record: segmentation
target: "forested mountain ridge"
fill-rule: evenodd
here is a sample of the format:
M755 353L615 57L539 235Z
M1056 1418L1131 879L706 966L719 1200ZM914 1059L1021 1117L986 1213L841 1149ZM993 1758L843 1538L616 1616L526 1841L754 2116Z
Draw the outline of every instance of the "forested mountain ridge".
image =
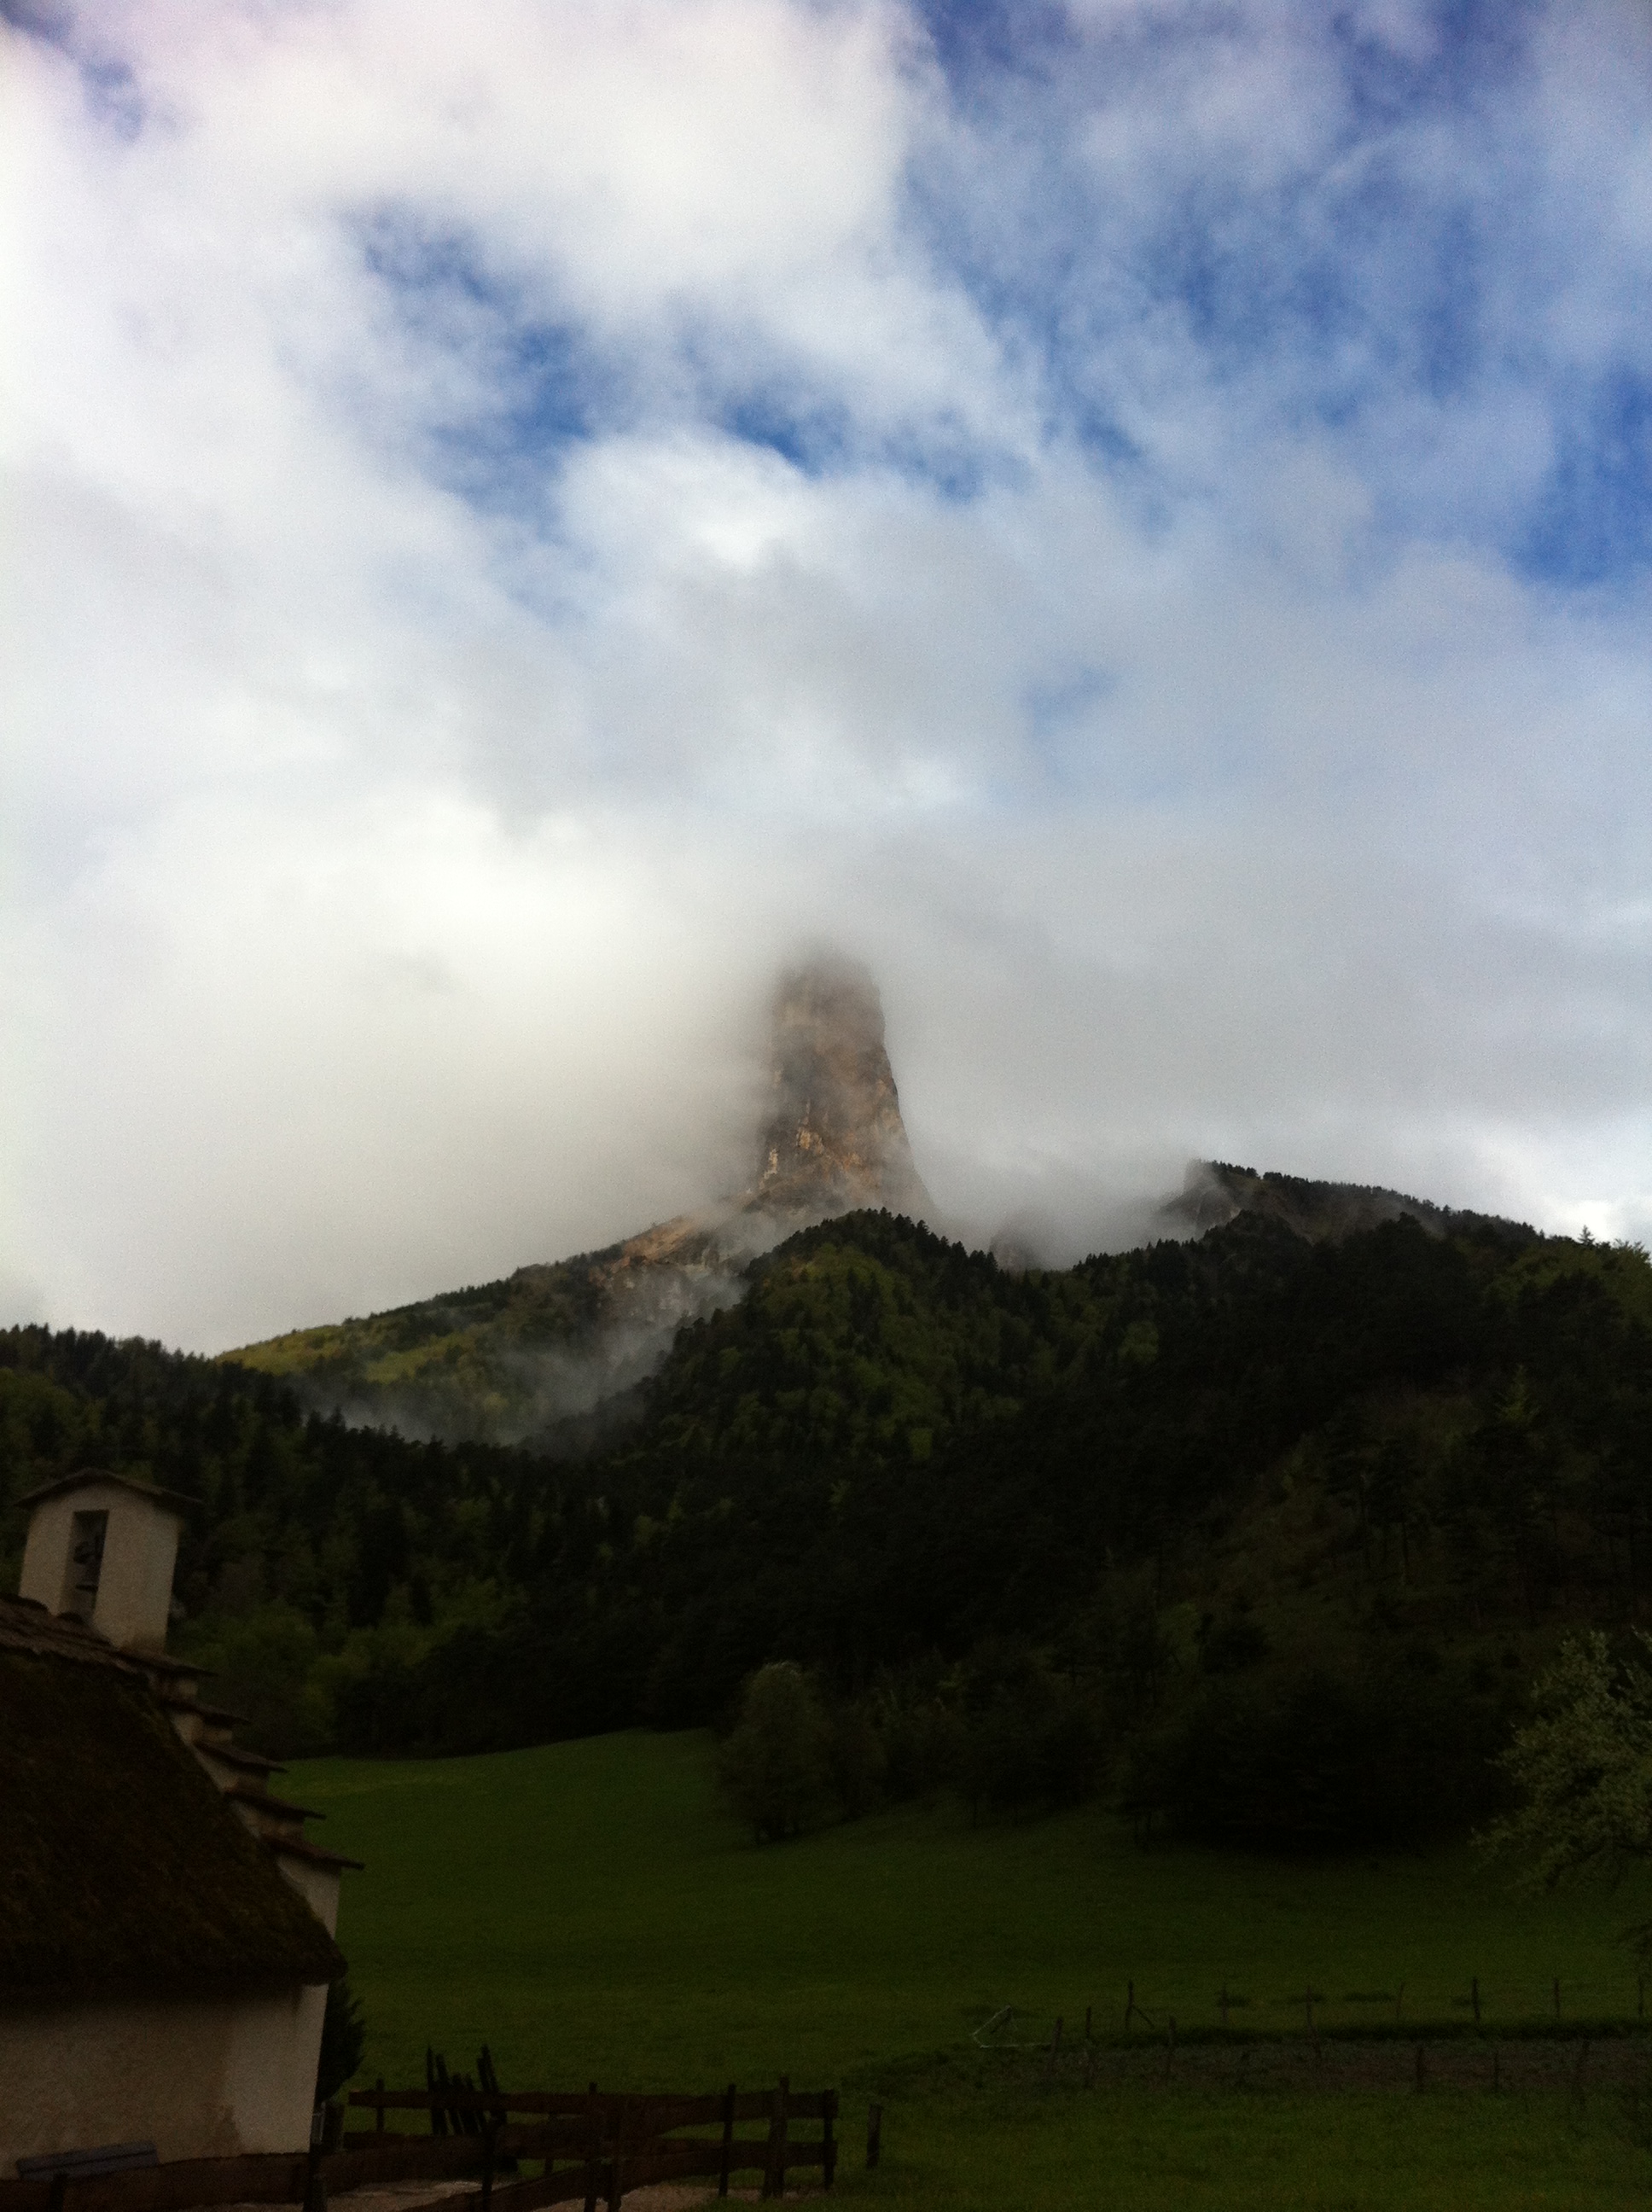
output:
M603 1250L519 1268L506 1279L448 1292L368 1316L301 1329L222 1356L227 1362L282 1379L309 1409L454 1443L536 1440L573 1450L586 1440L584 1425L599 1406L621 1400L656 1368L682 1322L738 1294L738 1243L714 1221L687 1218L665 1224Z
M1189 1164L1182 1191L1162 1206L1161 1216L1167 1224L1184 1224L1200 1231L1225 1224L1244 1212L1272 1219L1309 1241L1333 1240L1407 1218L1435 1234L1472 1234L1488 1228L1519 1237L1534 1234L1521 1224L1467 1210L1452 1208L1387 1188L1309 1179L1215 1161L1194 1161Z
M224 1354L226 1360L286 1379L308 1410L448 1442L519 1443L554 1456L574 1456L616 1443L644 1413L641 1386L663 1368L679 1326L737 1302L748 1262L800 1230L857 1210L932 1219L936 1212L913 1158L885 1042L882 1003L872 975L861 966L824 955L780 977L772 1006L768 1094L743 1190L613 1245L368 1316L294 1330ZM1417 1219L1434 1235L1515 1230L1381 1188L1309 1182L1223 1164L1193 1162L1182 1192L1159 1208L1157 1227L1183 1236L1254 1215L1312 1241L1333 1240L1400 1218ZM895 1436L903 1419L914 1451L936 1435L936 1412L920 1389L914 1399L859 1412L856 1432ZM794 1402L791 1425L809 1428L808 1449L839 1449L848 1431L823 1435L815 1415ZM977 1352L966 1363L984 1376Z
M870 973L856 963L824 955L780 977L772 1006L768 1096L747 1184L738 1193L600 1250L519 1268L507 1279L436 1296L373 1316L295 1330L224 1355L240 1364L286 1378L309 1408L450 1442L525 1443L560 1455L585 1450L635 1422L636 1387L661 1366L681 1322L734 1300L745 1263L805 1224L866 1206L926 1212L932 1206L913 1159L885 1045L882 1003Z
M0 1475L9 1497L88 1460L137 1469L203 1500L180 1557L181 1643L224 1671L219 1694L246 1706L276 1747L480 1747L641 1721L671 1725L715 1717L750 1668L779 1656L808 1663L835 1693L964 1723L1019 1697L1080 1698L1120 1787L1166 1799L1187 1781L1149 1748L1221 1700L1290 1699L1311 1679L1380 1684L1384 1711L1425 1695L1489 1741L1564 1624L1640 1620L1652 1601L1652 1274L1643 1254L1486 1226L1444 1236L1404 1219L1315 1244L1254 1213L1186 1242L1017 1275L890 1215L859 1213L810 1228L751 1265L739 1303L684 1327L624 1446L574 1465L489 1446L422 1444L307 1414L276 1379L138 1345L33 1329L0 1336Z

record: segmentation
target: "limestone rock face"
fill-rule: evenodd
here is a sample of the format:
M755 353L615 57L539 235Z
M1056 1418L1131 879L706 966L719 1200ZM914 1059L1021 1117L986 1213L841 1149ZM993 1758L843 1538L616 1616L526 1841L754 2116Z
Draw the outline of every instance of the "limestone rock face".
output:
M760 1141L757 1177L746 1201L782 1219L813 1220L858 1207L880 1207L918 1217L932 1205L914 1163L885 1045L883 1011L877 987L865 967L839 960L821 960L787 973L780 982L774 1006L771 1105Z

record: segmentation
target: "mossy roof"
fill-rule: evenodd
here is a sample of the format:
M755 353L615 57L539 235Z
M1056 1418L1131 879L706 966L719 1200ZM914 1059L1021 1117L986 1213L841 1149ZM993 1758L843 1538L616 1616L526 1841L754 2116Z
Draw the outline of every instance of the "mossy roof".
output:
M343 1962L328 1932L223 1798L166 1718L139 1670L65 1636L37 1608L0 1600L0 1995L229 1993L325 1983L343 1972Z

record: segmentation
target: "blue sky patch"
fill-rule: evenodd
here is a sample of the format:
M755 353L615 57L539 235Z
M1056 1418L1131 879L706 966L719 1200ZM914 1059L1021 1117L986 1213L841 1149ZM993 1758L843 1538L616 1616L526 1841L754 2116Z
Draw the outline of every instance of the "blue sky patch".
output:
M629 417L634 406L629 371L594 345L578 323L538 313L525 301L519 288L490 270L472 242L460 234L427 228L404 210L381 211L359 226L362 261L391 301L410 349L439 366L445 356L459 373L454 382L471 404L429 414L423 425L432 471L440 481L483 506L510 508L535 498L546 474L566 448Z
M1652 566L1652 374L1638 368L1620 367L1599 378L1568 411L1558 430L1557 453L1520 552L1521 565L1532 574L1564 585L1594 586Z
M743 442L769 449L805 475L823 475L843 465L853 448L854 440L847 410L841 403L811 402L805 394L773 384L727 398L722 402L719 421L726 433Z

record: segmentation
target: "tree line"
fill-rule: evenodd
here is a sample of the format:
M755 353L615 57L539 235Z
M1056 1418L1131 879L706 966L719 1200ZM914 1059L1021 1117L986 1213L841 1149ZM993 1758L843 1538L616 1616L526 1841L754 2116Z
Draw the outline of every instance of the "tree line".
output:
M1407 1220L1319 1244L1250 1216L1192 1241L1018 1274L887 1214L859 1214L803 1232L754 1267L740 1304L684 1329L622 1444L577 1463L497 1447L420 1443L316 1417L276 1379L138 1343L34 1328L0 1335L0 1480L8 1497L84 1462L127 1468L199 1498L179 1560L179 1645L219 1669L219 1690L272 1749L439 1752L499 1747L630 1724L738 1726L744 1685L777 1662L793 1665L826 1721L824 1802L851 1810L914 1789L955 1788L984 1816L1010 1816L1107 1787L1139 1818L1228 1840L1314 1847L1480 1818L1499 1787L1495 1755L1568 1627L1625 1632L1652 1598L1652 1273L1643 1253L1482 1225L1439 1237Z

